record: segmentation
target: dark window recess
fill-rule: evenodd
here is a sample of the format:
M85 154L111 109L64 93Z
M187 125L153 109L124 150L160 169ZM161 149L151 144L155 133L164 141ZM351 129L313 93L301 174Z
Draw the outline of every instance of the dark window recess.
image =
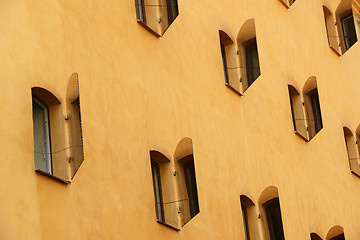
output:
M153 181L153 185L155 200L155 207L157 220L161 222L164 222L164 217L162 201L161 189L160 176L159 166L156 162L152 160L151 162L152 174Z
M144 0L135 0L136 8L137 19L143 22L144 23L146 23L145 7Z
M357 42L357 39L355 27L353 16L352 12L351 14L344 16L341 20L344 38L346 50L350 48L351 46Z
M241 203L242 212L243 216L244 231L245 233L245 240L250 240L249 232L248 219L246 207Z
M341 234L335 237L330 239L331 240L345 240L345 238L344 233Z
M185 166L184 167L184 171L189 201L189 205L191 217L192 218L197 214L199 213L199 207L198 200L197 187L195 173L194 162L193 160L183 165Z
M284 236L282 220L280 208L279 200L280 199L276 198L265 203L266 214L268 225L271 240L285 240Z
M167 0L167 6L168 20L169 24L173 22L178 15L179 14L178 9L178 5L177 0Z
M315 92L310 95L312 108L313 112L315 127L315 129L316 133L320 131L323 127L321 113L319 99L317 89Z
M296 131L296 125L294 112L293 108L293 104L292 97L290 91L289 89L289 92L290 104L291 108L292 118L294 131Z
M228 79L227 64L226 59L226 55L225 46L220 42L221 51L222 57L223 67L224 73L225 83L229 83Z
M246 57L246 66L247 74L248 86L250 86L260 75L260 70L258 53L256 39L255 42L252 44L246 47L245 51Z

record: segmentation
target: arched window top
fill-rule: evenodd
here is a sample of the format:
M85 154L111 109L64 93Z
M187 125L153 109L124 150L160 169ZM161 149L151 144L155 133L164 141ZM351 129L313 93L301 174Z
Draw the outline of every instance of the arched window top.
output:
M187 137L181 140L177 146L174 155L174 160L177 161L182 159L185 158L185 157L193 154L193 148L192 139L191 139Z
M253 19L248 19L242 26L237 36L237 42L239 43L243 43L252 39L256 37L255 24L255 20Z
M329 230L329 231L326 237L326 240L331 240L331 239L340 235L344 234L344 230L343 227L342 227L338 225L334 226Z
M311 240L322 240L322 238L318 235L316 233L312 233L310 234Z
M151 150L150 153L151 160L152 159L156 161L156 162L160 164L168 162L170 162L169 158L168 158L163 154L160 152L155 150Z
M261 205L270 200L275 198L279 197L278 190L279 189L275 186L268 186L268 187L264 189L260 196L258 201L260 205Z
M315 76L312 76L308 78L305 83L303 89L303 94L307 94L311 91L317 88L317 81Z
M233 44L234 42L228 34L221 30L219 30L220 42L221 40L222 44L226 45Z
M241 204L242 204L247 208L252 206L256 206L255 205L251 199L245 195L241 195L240 198Z
M30 90L32 91L32 95L37 97L48 106L52 106L54 105L61 104L61 103L57 97L54 94L47 90L43 88L39 87L34 87Z
M352 1L350 0L342 0L338 6L336 10L336 15L338 15L345 12L350 10L351 8L352 10Z
M345 136L349 137L353 136L353 133L352 132L348 127L344 126L343 129Z
M356 129L355 133L358 137L360 134L360 125L358 125L358 127Z
M292 96L296 95L300 95L299 91L292 85L289 84L288 86L289 92Z
M78 75L77 73L73 73L70 78L68 82L66 96L66 102L71 103L76 100L79 96L79 84Z
M324 13L329 14L327 15L332 15L333 10L332 12L331 8L327 2L325 3L323 3L323 7Z

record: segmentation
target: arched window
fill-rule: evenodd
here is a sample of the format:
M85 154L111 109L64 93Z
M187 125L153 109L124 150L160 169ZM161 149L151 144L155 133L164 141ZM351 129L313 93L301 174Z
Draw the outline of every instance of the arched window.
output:
M242 92L246 91L246 90L261 74L260 68L260 64L258 50L256 35L255 24L255 19L249 19L244 23L239 32L237 38L237 43L238 51L240 66L240 73L242 85Z
M356 31L353 11L352 4L352 0L342 0L340 4L338 6L336 10L336 18L339 41L342 55L343 54L353 45L357 42L357 36Z
M180 212L181 224L183 226L200 212L199 205L196 176L194 158L192 146L192 140L189 138L183 138L179 143L175 151L174 158L176 162L176 172L179 190L179 195L182 200L181 205L182 212Z
M135 0L136 14L138 23L157 37L161 37L172 23L179 14L178 5L177 0Z
M264 229L264 232L268 239L273 240L285 240L284 234L280 204L278 190L275 186L270 186L265 189L260 196L259 201L259 205L261 206L260 213L261 218Z
M31 89L32 97L33 121L34 153L34 157L35 171L42 174L49 176L64 183L70 183L68 179L68 167L66 159L66 152L65 141L64 126L60 123L63 123L63 115L61 109L60 102L57 97L45 89L40 87L34 87Z
M68 127L69 144L68 148L70 151L70 155L67 160L70 162L71 172L71 179L73 179L76 173L84 160L83 145L82 125L81 118L80 98L79 93L79 86L78 73L73 73L68 82L66 98L67 118L66 116Z
M356 147L356 143L353 135L349 128L345 127L343 127L343 129L345 141L348 157L350 169L352 173L357 174L355 175L360 176L360 172L359 161L358 163L359 156L358 151Z
M238 94L240 94L240 83L237 72L238 70L236 62L236 52L235 45L233 41L225 32L220 30L219 32L220 42L220 47L223 67L225 83L226 87L227 86Z
M259 239L259 234L257 226L257 217L255 205L251 199L244 195L240 195L240 203L242 212L243 220L244 232L245 236L245 240L258 239Z

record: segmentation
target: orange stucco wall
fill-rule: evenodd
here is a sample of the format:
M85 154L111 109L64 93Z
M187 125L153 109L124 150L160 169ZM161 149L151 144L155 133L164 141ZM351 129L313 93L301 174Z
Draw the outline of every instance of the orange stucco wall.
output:
M346 126L354 133L360 122L360 113L357 104L360 100L359 64L360 48L358 42L340 57L328 47L324 18L323 4L334 13L340 0L297 0L288 10L280 0L223 0L201 1L179 0L179 15L161 38L157 38L137 23L134 1L98 0L66 1L4 0L0 3L0 65L1 89L0 154L2 182L0 186L0 239L245 239L239 197L244 194L254 202L257 212L261 211L259 200L261 193L269 186L277 186L280 200L285 236L287 240L309 239L312 231L325 239L330 228L336 225L342 226L347 240L356 240L360 237L359 218L360 179L350 172L342 126ZM42 87L53 93L59 100L64 113L69 78L75 71L79 76L83 134L85 159L71 184L66 185L34 172L31 87ZM185 137L192 139L200 209L200 213L177 232L156 222L149 150L157 150L174 162L176 145ZM240 96L225 86L219 41L219 29L235 40L242 25L250 18L255 19L256 35L260 62L261 76ZM324 128L308 143L294 134L288 92L288 83L301 90L306 80L312 76L316 76ZM260 238L266 240L262 218L256 220Z

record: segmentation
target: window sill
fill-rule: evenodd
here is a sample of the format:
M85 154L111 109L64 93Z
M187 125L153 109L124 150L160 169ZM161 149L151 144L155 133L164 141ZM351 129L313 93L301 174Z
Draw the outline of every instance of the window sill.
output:
M331 46L328 47L336 54L336 55L340 57L342 54L340 53L335 49Z
M62 179L50 174L39 169L35 169L35 173L36 172L38 173L46 176L56 180L62 183L67 184L71 184L71 182L67 180Z
M240 96L243 96L241 93L234 88L228 83L225 83L225 87L226 86Z
M170 228L176 231L180 231L180 229L176 228L161 221L157 220L158 223L165 226Z
M140 20L137 20L138 24L139 24L147 30L154 35L159 38L160 37L162 36L160 35L153 30L149 27L148 28L147 24Z
M309 140L301 134L299 132L295 131L294 130L295 135L299 136L300 138L307 142L309 142Z

